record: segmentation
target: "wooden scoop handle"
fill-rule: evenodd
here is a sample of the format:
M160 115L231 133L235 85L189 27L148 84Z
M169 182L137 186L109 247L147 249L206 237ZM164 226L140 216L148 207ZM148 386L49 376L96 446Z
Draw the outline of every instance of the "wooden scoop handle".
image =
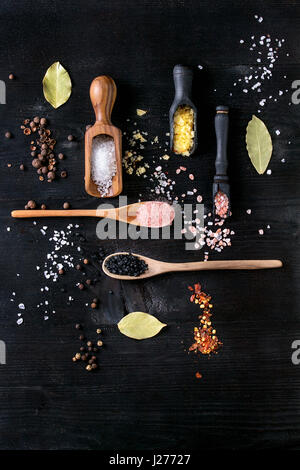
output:
M90 97L94 110L96 118L96 122L103 124L111 125L111 115L114 104L116 97L117 90L116 85L114 81L111 77L103 75L95 78L92 82L90 88Z

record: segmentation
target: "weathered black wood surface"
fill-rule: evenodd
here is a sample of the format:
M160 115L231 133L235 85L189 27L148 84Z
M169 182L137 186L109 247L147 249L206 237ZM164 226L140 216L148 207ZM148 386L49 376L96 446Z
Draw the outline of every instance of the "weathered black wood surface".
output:
M229 449L300 448L300 367L291 363L291 342L300 338L299 313L299 294L300 108L289 104L292 91L267 106L261 114L275 141L271 176L258 176L249 161L244 144L245 125L257 108L258 97L233 90L233 82L254 63L248 47L240 46L240 39L267 33L287 41L269 85L270 93L291 87L292 81L300 78L300 3L296 1L253 1L249 2L172 0L46 1L42 2L3 0L0 6L0 78L7 82L7 105L0 105L0 219L1 241L0 338L7 344L7 365L0 365L0 449L182 449L219 448ZM47 237L40 236L39 227L65 229L69 220L47 220L34 227L31 220L10 220L10 210L23 207L29 198L58 209L66 199L76 208L92 208L98 202L85 194L83 181L84 163L83 130L94 118L88 92L91 79L100 74L110 74L118 85L118 96L113 115L114 123L124 130L133 125L137 106L150 111L139 127L161 137L168 131L168 110L173 98L172 67L181 62L194 66L196 73L194 96L199 109L199 148L194 158L184 163L197 174L197 186L208 205L211 192L215 146L213 118L215 104L227 104L232 108L229 153L234 215L230 226L236 231L232 248L213 259L282 258L285 265L282 270L258 272L218 272L175 274L139 283L120 283L104 278L89 292L78 293L75 284L79 279L78 272L71 272L62 280L75 300L69 307L59 285L51 287L52 302L56 312L47 322L35 307L41 300L40 288L46 283L34 268L47 252ZM18 128L24 117L45 114L58 140L57 149L67 154L64 166L69 172L68 180L41 184L31 168L27 140ZM187 355L198 313L195 305L189 303L187 286L198 281L213 295L215 324L225 347L212 359ZM184 241L99 241L95 236L96 220L73 220L79 224L92 250L102 245L108 253L123 248L171 261L202 259L203 254L184 250ZM105 347L100 357L101 370L90 375L70 360L78 348L77 331L73 328L77 320L84 323L90 336L99 324L103 327ZM142 342L131 341L117 332L116 323L124 314L135 310L148 311L170 325L153 340ZM74 85L71 100L64 106L55 111L44 100L41 83L45 69L59 59L69 71ZM133 201L150 193L145 179L125 177L124 193ZM101 298L100 309L92 312L83 304L93 295ZM26 305L23 326L16 325L18 300ZM169 163L170 174L175 171L179 162L174 157ZM175 188L178 195L186 190L183 179ZM269 224L272 228L259 238L258 229ZM13 140L3 139L6 129L14 133ZM76 143L66 142L66 136L71 133L76 136ZM24 173L17 168L23 161L29 169ZM153 149L148 147L145 155L151 162ZM201 381L194 379L197 369L204 375ZM264 16L262 25L253 18L255 14ZM7 81L10 71L16 75L16 81ZM9 300L14 290L17 298L15 304ZM201 74L196 70L199 63L205 67ZM252 216L245 215L248 208L252 208Z

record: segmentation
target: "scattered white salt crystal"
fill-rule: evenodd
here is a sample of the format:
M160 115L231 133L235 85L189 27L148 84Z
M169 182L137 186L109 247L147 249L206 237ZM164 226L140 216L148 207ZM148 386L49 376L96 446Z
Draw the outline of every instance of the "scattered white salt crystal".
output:
M283 157L281 160L282 163L285 163L286 161L285 157L284 159Z
M263 229L259 229L258 231L260 235L263 235L264 234L264 230Z
M266 173L268 174L266 175L271 175L272 174L272 170L270 169L268 169Z
M23 323L23 318L18 318L16 322L19 326L20 325Z
M12 230L11 229L10 227L7 227L7 230L8 232Z
M270 229L271 228L270 225L267 225L267 229Z
M21 303L18 305L19 309L24 310L25 309L25 305L22 303Z
M276 135L280 135L280 130L276 129L278 130L275 131Z
M198 65L198 67L201 71L203 68L203 66L202 65Z
M252 212L252 210L251 209L247 209L246 212L249 216Z
M100 135L93 138L91 159L92 173L92 178L97 186L98 190L101 195L106 195L112 185L112 180L116 173L117 168L116 163L115 146L113 138L109 136L105 135Z
M244 42L243 38L242 40L241 38L240 43L243 44Z

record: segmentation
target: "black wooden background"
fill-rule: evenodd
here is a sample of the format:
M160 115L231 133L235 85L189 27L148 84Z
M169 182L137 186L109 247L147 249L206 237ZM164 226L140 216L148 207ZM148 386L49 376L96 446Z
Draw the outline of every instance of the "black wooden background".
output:
M1 252L0 337L7 346L7 365L0 365L0 449L140 449L178 450L219 448L223 449L300 448L300 367L291 363L292 341L300 338L299 313L299 268L300 146L299 107L290 104L293 80L300 79L300 3L296 1L210 1L166 0L30 1L2 0L0 7L0 77L7 85L7 105L0 105ZM216 104L228 104L232 110L229 149L233 215L230 225L236 233L232 247L213 259L282 258L285 268L276 271L187 273L167 275L142 282L118 283L104 277L90 290L79 293L75 285L80 279L78 272L70 270L58 285L51 285L51 305L56 311L46 322L36 306L41 300L40 288L47 284L35 267L46 255L48 237L41 236L40 228L47 224L49 234L55 228L63 231L69 222L78 223L91 251L103 247L107 253L123 248L169 261L202 260L203 252L185 251L183 241L148 240L98 241L95 219L37 221L37 227L29 220L11 220L10 211L24 206L30 198L56 209L68 200L74 208L95 208L98 202L84 192L84 129L94 118L89 98L89 84L96 75L110 74L117 82L118 96L113 115L113 122L124 131L131 131L136 120L139 128L161 137L168 131L168 110L173 98L172 67L177 63L187 63L195 68L194 98L199 110L199 148L193 159L181 161L173 156L167 164L171 175L182 162L196 174L196 186L209 207L215 155L213 117ZM250 37L263 35L286 39L268 87L267 95L286 89L291 91L266 106L260 116L267 124L273 139L272 175L258 176L248 159L244 139L246 125L258 106L259 96L234 89L233 83L255 63L249 49ZM34 115L47 116L57 140L57 148L68 156L61 166L69 172L68 179L50 184L39 182L32 168L28 148L30 139L24 137L19 127L23 119ZM224 345L219 354L210 358L188 354L198 313L196 306L190 303L187 286L199 281L213 297L215 326ZM123 315L136 310L152 313L169 326L153 340L137 342L119 334L116 324ZM54 111L43 97L41 82L46 69L58 59L70 73L73 84L72 96L66 105ZM85 324L87 335L94 338L96 327L102 326L105 346L99 356L101 368L91 375L71 360L79 345L74 324L79 321ZM125 176L124 194L132 201L149 198L148 180ZM100 309L93 311L83 305L96 295L100 297ZM23 325L16 324L19 301L26 305ZM75 300L69 305L60 289L63 284ZM145 155L149 161L160 152L147 145ZM186 192L186 180L178 178L176 193ZM136 118L136 107L150 110L144 119ZM257 232L268 224L272 227L263 237ZM14 134L14 139L4 139L4 133L9 130ZM19 171L19 163L27 164L27 172ZM65 138L71 133L77 138L71 143ZM202 372L203 380L195 379L196 370ZM264 21L260 24L253 15L263 16ZM14 82L7 79L10 72L16 75ZM9 301L14 290L16 302ZM249 46L239 44L242 37ZM250 207L253 215L245 214Z

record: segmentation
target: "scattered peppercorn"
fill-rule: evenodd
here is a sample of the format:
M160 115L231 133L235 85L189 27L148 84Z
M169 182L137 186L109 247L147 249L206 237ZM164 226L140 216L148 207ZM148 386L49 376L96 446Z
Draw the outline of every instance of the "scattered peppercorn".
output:
M8 139L10 139L12 136L11 132L7 131L5 134L5 137Z
M84 284L80 283L78 286L79 289L82 290L84 289Z
M79 337L80 341L81 341L85 340L85 337L82 333Z
M92 284L92 282L89 278L88 280L87 278L86 283L88 286Z
M82 270L82 266L79 264L77 264L76 267L77 270Z
M64 202L63 207L65 209L69 209L70 208L70 204L68 202Z
M75 327L77 330L82 329L82 325L78 323L75 325Z
M74 140L74 136L72 135L68 135L68 139L67 137L68 141L73 141Z
M60 268L58 272L61 276L62 275L64 274L64 269L62 268Z
M47 122L46 118L41 118L40 121L41 126L45 126Z
M97 343L98 346L101 347L103 346L103 342L100 340L98 340Z
M86 367L86 370L91 371L92 369L92 365L88 364Z
M46 210L46 205L44 204L42 204L41 207L42 210Z
M36 207L36 202L34 200L30 200L29 202L28 200L27 207L30 209L35 209Z
M80 353L76 353L75 356L76 359L80 359L81 358L81 354Z
M61 178L66 178L67 177L67 173L64 169L60 174Z
M20 164L20 168L19 166L20 170L24 171L25 169L25 168L24 164Z
M102 331L99 327L96 331L97 334L101 334Z
M9 74L8 78L11 80L13 80L15 78L13 74L11 74L13 73Z
M93 302L92 304L91 302L91 307L92 309L96 309L97 308L97 304Z
M83 262L85 265L89 264L89 260L85 258L83 261Z

